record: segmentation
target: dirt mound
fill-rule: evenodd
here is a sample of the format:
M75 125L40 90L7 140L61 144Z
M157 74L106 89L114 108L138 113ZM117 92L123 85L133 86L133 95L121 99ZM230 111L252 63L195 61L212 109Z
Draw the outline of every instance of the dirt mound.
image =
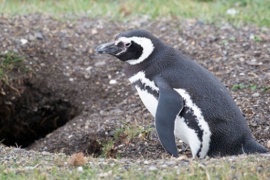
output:
M269 122L270 116L270 40L268 35L270 30L256 27L246 27L239 29L226 24L219 26L208 25L194 20L182 22L175 20L163 20L151 21L146 18L135 19L125 23L108 21L103 19L75 18L64 18L64 20L59 20L36 14L11 18L0 17L0 51L2 63L10 52L17 55L23 59L19 66L27 69L26 73L14 68L8 73L8 77L3 77L0 86L1 91L0 98L0 140L7 145L16 145L39 151L62 152L69 154L76 152L83 152L97 156L102 155L109 156L157 158L167 156L158 141L152 126L153 119L143 106L136 93L125 77L122 71L123 64L114 58L96 55L94 51L96 46L113 38L115 34L128 29L141 28L150 30L169 44L189 55L212 72L222 80L232 92L233 96L245 115L254 135L262 144L270 140ZM189 154L180 142L183 153Z

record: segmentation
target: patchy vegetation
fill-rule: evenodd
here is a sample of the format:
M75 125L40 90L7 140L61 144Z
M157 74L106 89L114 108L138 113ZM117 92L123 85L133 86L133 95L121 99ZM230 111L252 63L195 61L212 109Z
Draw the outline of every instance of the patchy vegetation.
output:
M0 145L1 154L0 155L0 179L56 179L90 179L139 179L267 179L270 175L270 170L269 166L270 156L263 156L257 155L232 157L215 159L205 159L201 160L197 159L190 159L185 157L175 158L169 158L152 160L123 158L119 159L109 159L85 157L80 153L72 155L71 157L64 154L53 154L44 152L40 153L33 151L27 151L15 148L6 148Z
M10 74L11 73L15 71L16 72L24 74L25 73L27 69L24 66L22 62L23 62L23 58L17 53L8 51L6 52L2 52L2 54L0 54L0 79L2 82L3 83L10 84L10 82L8 78Z

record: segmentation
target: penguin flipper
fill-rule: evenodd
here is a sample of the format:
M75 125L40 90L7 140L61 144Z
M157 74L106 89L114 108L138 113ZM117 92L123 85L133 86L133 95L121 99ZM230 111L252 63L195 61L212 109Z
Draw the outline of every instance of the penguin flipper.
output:
M178 153L175 141L174 129L176 116L179 114L183 107L183 100L181 96L174 90L163 81L159 80L155 82L158 85L159 89L159 97L157 109L155 117L155 123L158 136L161 143L163 147L167 152L175 157L178 157Z

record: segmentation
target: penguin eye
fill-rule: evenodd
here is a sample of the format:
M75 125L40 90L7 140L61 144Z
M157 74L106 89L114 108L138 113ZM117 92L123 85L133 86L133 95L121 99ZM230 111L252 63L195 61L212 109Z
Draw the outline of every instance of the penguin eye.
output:
M131 42L125 42L127 43L123 42L120 41L117 45L119 47L124 47L128 48L131 44Z
M130 47L131 43L125 43L125 45L124 43L125 47Z

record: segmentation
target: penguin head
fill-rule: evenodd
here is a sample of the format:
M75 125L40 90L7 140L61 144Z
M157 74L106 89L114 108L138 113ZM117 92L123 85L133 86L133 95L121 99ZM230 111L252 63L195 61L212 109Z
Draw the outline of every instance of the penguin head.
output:
M113 42L110 42L99 45L96 49L97 52L101 54L108 54L112 55L116 57L122 61L127 62L132 65L138 64L144 61L153 53L156 48L155 44L159 41L156 37L147 31L143 30L130 30L132 31L123 32L117 35L114 40Z

